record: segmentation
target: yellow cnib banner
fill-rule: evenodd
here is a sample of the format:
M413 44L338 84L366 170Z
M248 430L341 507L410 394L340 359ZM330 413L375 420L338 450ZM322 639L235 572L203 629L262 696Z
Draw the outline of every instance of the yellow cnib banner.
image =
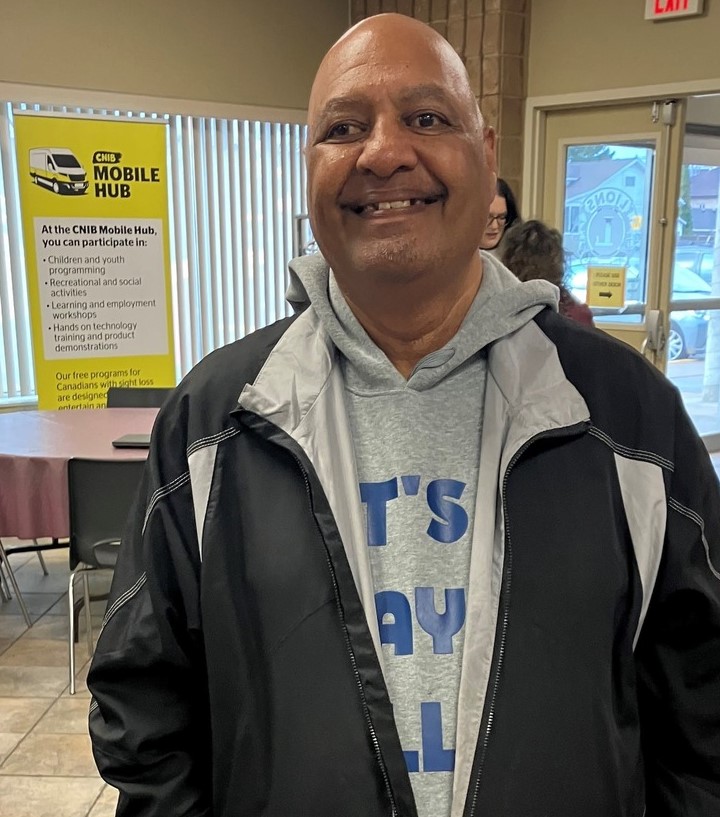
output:
M36 381L40 409L90 408L104 406L109 386L171 386L175 384L168 228L168 190L165 122L104 120L15 113L15 125L29 303L32 325Z

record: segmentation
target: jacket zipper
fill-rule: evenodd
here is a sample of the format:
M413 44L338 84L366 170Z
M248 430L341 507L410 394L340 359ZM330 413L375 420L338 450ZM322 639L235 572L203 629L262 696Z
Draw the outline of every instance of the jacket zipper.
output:
M391 807L391 817L399 817L387 769L381 751L376 731L370 715L355 657L350 641L342 610L336 575L321 530L314 513L312 503L312 491L307 473L301 461L294 453L290 452L297 464L303 476L310 510L325 551L325 557L332 580L336 607L337 612L341 622L346 648L351 662L353 673L358 690L366 723L372 742L375 756L382 775L387 794Z
M482 773L490 737L494 721L495 707L501 671L504 659L508 622L509 618L509 600L511 587L512 569L512 546L507 523L506 488L509 474L516 461L525 449L532 441L528 441L514 456L509 464L503 479L502 494L502 504L506 530L505 539L505 565L503 583L501 590L501 596L504 592L503 608L498 659L494 673L490 705L482 746L482 750L474 788L469 817L474 817L477 804Z
M542 432L532 437L525 442L512 457L505 472L502 485L502 499L503 517L505 521L505 565L501 597L504 590L504 599L498 658L494 673L489 711L482 743L482 749L472 798L470 811L468 817L474 817L478 798L483 769L490 737L494 722L495 708L502 667L504 660L507 632L509 620L509 606L512 577L512 545L509 530L506 497L509 476L514 466L530 445L543 438L561 436L569 436L578 427L563 428L562 433L554 432Z

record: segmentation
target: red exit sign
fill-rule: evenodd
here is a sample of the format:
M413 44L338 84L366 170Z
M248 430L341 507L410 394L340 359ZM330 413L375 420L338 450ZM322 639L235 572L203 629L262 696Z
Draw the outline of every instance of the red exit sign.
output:
M703 0L646 0L645 19L650 19L655 21L703 14Z

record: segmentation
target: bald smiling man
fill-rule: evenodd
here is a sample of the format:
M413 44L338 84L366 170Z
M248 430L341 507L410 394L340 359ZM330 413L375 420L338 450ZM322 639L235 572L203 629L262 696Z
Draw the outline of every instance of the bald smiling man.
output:
M401 15L378 15L358 24L334 45L321 64L309 102L308 207L320 254L291 262L288 297L298 313L211 354L188 375L159 414L140 498L122 547L105 622L90 673L90 732L102 777L120 790L120 817L709 817L720 814L720 500L716 476L673 387L632 349L557 315L557 289L542 281L523 283L477 245L496 186L495 135L484 122L457 54L433 29Z

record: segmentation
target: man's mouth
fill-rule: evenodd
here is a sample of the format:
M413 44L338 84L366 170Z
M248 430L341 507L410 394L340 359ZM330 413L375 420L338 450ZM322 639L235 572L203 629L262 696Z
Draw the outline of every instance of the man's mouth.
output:
M345 208L350 210L358 215L370 214L375 212L395 210L402 210L421 205L431 205L443 199L443 195L428 196L430 197L383 201L364 204L352 204L344 205Z

